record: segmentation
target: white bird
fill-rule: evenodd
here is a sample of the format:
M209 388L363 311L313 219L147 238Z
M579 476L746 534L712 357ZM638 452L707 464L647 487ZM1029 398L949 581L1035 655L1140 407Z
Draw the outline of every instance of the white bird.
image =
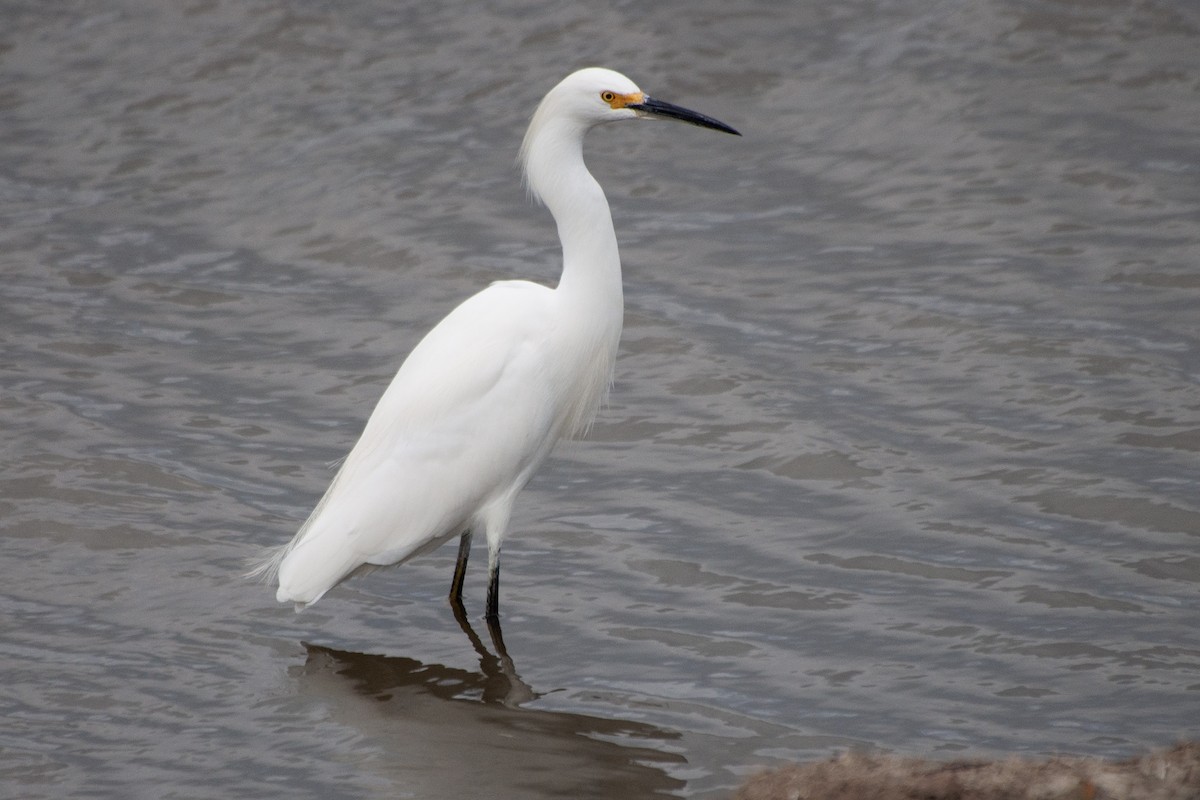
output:
M424 337L400 367L321 501L289 544L271 550L251 573L278 578L277 601L309 606L359 569L398 564L461 536L449 598L458 610L473 531L482 531L487 538L489 579L486 619L498 620L499 558L515 498L560 438L581 435L591 424L610 384L623 320L622 276L617 243L606 196L583 162L582 143L586 131L601 123L662 116L737 135L733 128L707 116L647 97L629 78L610 70L590 67L569 75L547 94L534 113L520 151L527 187L552 212L563 250L562 274L556 289L519 279L495 282L457 307Z

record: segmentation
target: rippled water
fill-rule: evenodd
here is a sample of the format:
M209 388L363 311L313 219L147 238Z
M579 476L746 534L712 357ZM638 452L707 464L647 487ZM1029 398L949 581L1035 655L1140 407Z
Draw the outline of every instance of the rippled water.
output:
M923 754L1069 752L1119 757L1195 735L1200 714L1200 138L1200 14L1187 3L925 2L619 4L611 9L514 1L463 10L433 3L118 2L0 3L0 428L0 597L3 603L0 795L26 797L720 797L754 766L859 746ZM497 277L555 280L558 256L550 219L526 202L512 162L532 106L568 70L592 62L623 70L651 92L722 118L745 132L741 141L678 125L622 125L592 134L588 160L611 198L626 267L627 323L612 398L588 441L562 446L521 498L506 551L504 632L511 661L461 632L444 600L454 548L346 585L300 616L239 576L248 555L288 539L319 495L405 351L457 301ZM485 581L477 565L466 586L472 613L481 613Z

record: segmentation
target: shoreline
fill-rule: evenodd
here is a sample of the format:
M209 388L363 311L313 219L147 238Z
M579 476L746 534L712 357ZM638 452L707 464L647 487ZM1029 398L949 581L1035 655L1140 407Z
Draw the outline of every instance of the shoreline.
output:
M734 800L949 800L1193 800L1200 797L1200 742L1185 742L1122 761L1080 757L1051 757L1037 760L1024 758L939 761L932 759L850 752L821 761L783 766L754 775L738 790Z

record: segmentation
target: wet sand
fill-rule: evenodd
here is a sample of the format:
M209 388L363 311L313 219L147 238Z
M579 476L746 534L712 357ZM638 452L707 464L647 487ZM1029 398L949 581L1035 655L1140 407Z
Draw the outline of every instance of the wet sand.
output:
M892 800L1073 800L1192 800L1200 796L1200 743L1190 742L1120 762L1088 758L1055 757L1043 760L1016 759L942 762L919 758L848 753L819 762L787 766L755 775L739 791L735 800L870 800L877 798Z

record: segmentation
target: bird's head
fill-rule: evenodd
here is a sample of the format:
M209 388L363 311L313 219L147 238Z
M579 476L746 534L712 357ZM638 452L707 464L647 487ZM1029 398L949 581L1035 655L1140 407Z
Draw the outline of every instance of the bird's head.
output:
M569 117L585 128L603 123L627 119L646 118L672 119L740 136L735 129L711 117L650 97L626 76L612 70L594 67L579 70L566 77L548 93L542 105L562 117Z
M633 81L617 72L601 68L587 68L572 73L548 92L535 111L521 147L520 159L531 196L543 200L558 187L572 187L565 175L564 165L576 163L582 168L582 140L588 129L603 123L629 119L648 118L672 119L737 135L737 131L722 122L690 110L648 97Z

